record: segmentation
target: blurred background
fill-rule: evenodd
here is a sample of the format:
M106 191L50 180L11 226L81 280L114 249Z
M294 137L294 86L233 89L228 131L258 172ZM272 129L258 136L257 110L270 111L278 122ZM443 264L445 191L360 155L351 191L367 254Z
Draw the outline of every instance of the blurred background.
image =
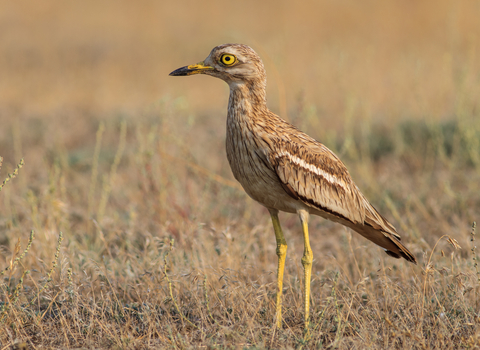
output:
M185 97L190 109L200 114L225 109L227 96L225 84L200 77L186 81L168 77L168 73L179 66L203 60L214 46L228 42L244 43L253 47L264 59L269 79L269 102L272 109L293 116L300 99L321 111L320 117L332 121L345 113L346 100L355 100L358 108L366 110L369 118L388 119L403 117L452 117L459 95L473 99L478 96L480 9L477 1L333 1L304 1L294 5L287 1L261 1L229 2L219 1L187 2L141 1L71 2L46 1L39 3L2 1L0 16L0 75L0 101L2 120L24 119L31 115L52 119L59 114L78 113L78 117L89 114L135 113L147 109L164 96L172 98Z
M417 238L429 240L422 226L427 225L434 238L461 222L467 227L479 205L477 196L479 156L480 36L480 3L476 1L336 1L324 0L293 3L286 1L199 2L131 1L36 2L2 1L0 15L0 155L4 157L2 175L12 171L22 156L26 163L18 183L5 191L2 209L4 232L32 227L57 231L59 222L46 218L32 218L32 204L45 205L45 193L58 187L63 191L50 209L67 215L64 229L92 233L92 219L110 217L114 223L123 212L142 211L143 202L155 202L145 220L167 225L161 213L173 212L182 217L200 215L200 221L229 222L249 218L252 226L261 219L247 208L257 208L234 182L225 157L224 145L228 86L223 82L203 76L176 78L167 76L173 69L203 60L214 46L232 41L251 45L263 57L268 75L268 107L336 151L343 158L359 186L377 206L390 213L398 206L402 220L404 210L423 213L416 223L412 221L399 224L407 231L417 231ZM235 197L229 211L217 198L222 194ZM441 222L435 231L425 218ZM158 194L145 187L147 179ZM144 189L136 192L129 185Z
M18 182L5 190L1 207L4 232L21 231L27 236L29 227L58 231L59 224L74 234L93 233L92 220L110 218L114 224L128 211L143 213L144 204L149 210L143 221L158 224L155 235L168 227L179 235L167 213L185 218L199 216L199 221L259 223L266 213L250 210L257 207L233 180L224 152L225 126L228 86L222 81L203 76L176 78L167 76L173 69L203 60L214 46L232 41L251 45L263 57L268 75L268 107L330 147L343 158L360 188L391 220L396 209L401 228L431 242L441 233L468 226L478 208L479 135L480 57L480 3L476 1L319 1L292 2L286 1L199 2L129 1L43 2L2 1L0 15L0 155L4 157L2 175L12 171L22 156L26 163ZM32 218L32 202L44 207L46 218ZM419 216L416 223L404 213L409 210ZM54 188L62 193L44 198ZM57 222L66 214L64 225Z

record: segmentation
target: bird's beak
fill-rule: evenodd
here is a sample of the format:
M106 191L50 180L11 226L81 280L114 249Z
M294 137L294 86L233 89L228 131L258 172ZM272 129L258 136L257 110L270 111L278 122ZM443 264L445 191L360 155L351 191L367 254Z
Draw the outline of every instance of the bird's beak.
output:
M196 74L202 74L206 71L215 69L213 67L205 65L203 61L196 64L183 67L180 68L175 70L168 75L173 76L186 76Z

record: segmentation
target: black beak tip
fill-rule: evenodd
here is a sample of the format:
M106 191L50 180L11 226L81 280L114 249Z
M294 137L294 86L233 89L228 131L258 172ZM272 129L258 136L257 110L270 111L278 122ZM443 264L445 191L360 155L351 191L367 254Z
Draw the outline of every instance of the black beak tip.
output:
M189 71L190 71L187 66L183 67L182 67L175 70L170 73L169 76L186 76Z

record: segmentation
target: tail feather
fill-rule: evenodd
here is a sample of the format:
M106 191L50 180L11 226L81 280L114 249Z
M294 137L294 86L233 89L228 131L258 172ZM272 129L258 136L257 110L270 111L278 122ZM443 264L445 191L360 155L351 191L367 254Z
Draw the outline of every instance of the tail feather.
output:
M417 264L416 258L413 255L400 241L401 238L396 231L395 227L391 224L362 196L364 200L365 208L365 216L364 223L350 223L348 226L366 238L385 249L386 253L391 256L396 258L400 258L402 257L411 262Z
M317 213L321 216L325 218L339 223L352 229L361 235L384 249L388 255L397 258L403 258L413 263L417 264L416 258L400 241L400 237L396 232L395 228L372 207L371 207L375 212L377 217L381 218L381 220L375 220L367 213L364 222L354 222L342 217L324 211Z
M403 258L413 263L417 264L416 258L414 256L396 237L398 234L394 235L389 232L386 232L382 230L376 229L367 223L363 225L359 224L354 224L350 223L348 226L360 234L374 243L385 249L386 253L390 256L397 258Z
M415 256L400 242L401 238L392 224L386 219L374 208L356 187L356 197L357 201L356 206L359 215L354 215L347 217L332 210L320 206L316 203L312 203L300 196L304 203L317 209L318 211L313 213L328 219L339 223L352 229L364 237L383 248L388 255L397 258L403 258L410 262L417 264Z
M358 194L363 205L365 215L363 222L351 222L346 225L351 228L363 236L385 249L386 253L391 256L397 258L402 257L411 262L417 264L416 259L410 251L400 242L401 238L393 225L389 222L372 206L361 192L358 190Z

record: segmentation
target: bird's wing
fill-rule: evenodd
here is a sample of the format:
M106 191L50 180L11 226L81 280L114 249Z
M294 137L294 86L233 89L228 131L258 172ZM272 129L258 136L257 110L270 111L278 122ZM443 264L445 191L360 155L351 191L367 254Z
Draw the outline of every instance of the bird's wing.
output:
M269 161L279 178L286 193L309 206L326 213L326 217L333 219L353 229L368 239L384 248L389 255L399 258L401 256L410 261L415 262L415 258L400 242L400 237L393 226L371 205L352 180L345 166L338 157L325 146L313 140L308 140L308 144L282 140L277 143L268 157Z
M295 142L281 141L275 147L273 152L269 155L269 159L288 194L295 196L306 204L344 218L354 223L364 223L366 214L363 199L351 178L344 164L327 148L319 143L305 145Z

